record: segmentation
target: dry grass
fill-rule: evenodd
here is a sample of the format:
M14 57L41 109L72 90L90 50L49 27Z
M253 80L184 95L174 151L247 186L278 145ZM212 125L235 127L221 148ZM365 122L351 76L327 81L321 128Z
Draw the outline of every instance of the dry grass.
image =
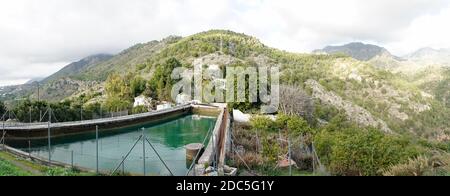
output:
M427 176L446 175L450 175L450 155L446 153L444 154L438 153L431 157L421 156L414 159L410 159L407 163L395 165L382 172L384 176Z
M383 175L386 176L423 176L432 171L433 169L432 164L429 158L422 156L418 157L414 159L410 159L407 163L392 166L388 169L384 171L383 170Z
M252 152L245 152L245 153L241 155L235 154L231 155L231 159L235 160L234 161L234 166L241 168L254 169L260 166L264 163L263 157L259 154Z

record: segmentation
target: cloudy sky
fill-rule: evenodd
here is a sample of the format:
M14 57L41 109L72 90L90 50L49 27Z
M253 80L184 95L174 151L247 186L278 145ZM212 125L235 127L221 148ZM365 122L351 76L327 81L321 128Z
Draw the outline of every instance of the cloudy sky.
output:
M329 45L335 45L355 41L360 41L384 46L397 55L403 55L422 47L450 48L450 24L450 1L446 0L276 0L38 0L0 0L0 85L21 84L32 78L44 77L58 70L67 64L92 54L103 53L116 53L134 44L163 38L169 35L179 35L184 36L211 29L228 29L259 37L266 45L294 52L306 52Z

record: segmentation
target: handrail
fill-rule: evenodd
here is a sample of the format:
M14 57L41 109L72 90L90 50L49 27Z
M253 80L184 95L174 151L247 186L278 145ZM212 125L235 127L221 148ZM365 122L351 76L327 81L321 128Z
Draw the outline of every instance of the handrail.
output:
M136 118L148 117L151 116L163 114L183 109L189 108L192 106L189 104L184 104L186 105L182 105L162 110L149 112L145 113L129 115L116 117L88 120L80 121L62 122L58 123L52 123L52 127L71 126L79 125L92 124L105 123L109 122L126 120ZM16 128L27 127L40 126L47 127L47 122L43 123L5 123L5 127L8 128Z
M194 167L194 166L199 158L200 154L201 154L201 150L199 150L196 155L194 159L192 160L194 160L191 164L187 171L186 176L188 176L190 172L191 172ZM205 149L207 140L212 134L211 133L215 129L210 127L210 128L202 143ZM195 171L194 174L195 176Z

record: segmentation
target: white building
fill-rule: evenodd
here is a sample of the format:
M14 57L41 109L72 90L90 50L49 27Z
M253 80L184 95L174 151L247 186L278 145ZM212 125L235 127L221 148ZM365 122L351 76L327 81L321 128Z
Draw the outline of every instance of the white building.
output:
M177 94L176 100L176 104L179 105L187 104L191 102L191 97L188 95L183 93L178 95Z
M135 99L133 107L144 106L148 108L151 108L152 104L152 98L147 97L143 95L137 97L136 98L135 96L134 101Z
M168 103L162 103L164 104L157 105L157 111L168 109L172 108L172 104Z

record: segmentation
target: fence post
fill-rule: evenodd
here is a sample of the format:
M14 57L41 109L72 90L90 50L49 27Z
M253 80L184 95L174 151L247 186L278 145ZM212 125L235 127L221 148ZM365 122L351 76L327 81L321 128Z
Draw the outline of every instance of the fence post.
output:
M51 123L50 125L51 121L51 112L49 112L48 127L48 152L49 150L48 159L50 165L51 163L51 129L50 131L51 127L50 129Z
M289 153L288 151L289 155L289 176L292 176L292 157L291 159L292 155L291 148L291 142L289 137L288 140L288 145Z
M99 159L98 144L98 125L96 125L96 172L98 175L99 171Z
M122 156L122 161L123 159L122 166L122 175L125 176L125 158L126 157Z
M143 175L146 176L146 162L145 158L146 160L145 145L146 138L145 135L145 130L146 129L142 128L142 136L143 152Z
M315 151L313 143L312 144L312 159L313 173L316 173L316 166L315 168L316 164L315 166L316 162L315 164L316 160L314 159L316 159L315 155Z
M5 135L5 132L6 134L5 129L5 124L4 117L6 116L3 116L2 127L3 132L2 133L3 140L2 141L3 149L5 149L5 137L4 139Z
M74 152L72 149L71 154L71 168L74 169Z
M215 171L216 167L216 162L217 156L216 147L216 143L215 139L216 141L215 135L213 130L212 140L213 146L213 156L212 165Z
M29 159L31 159L31 142L32 141L28 140L28 151Z

